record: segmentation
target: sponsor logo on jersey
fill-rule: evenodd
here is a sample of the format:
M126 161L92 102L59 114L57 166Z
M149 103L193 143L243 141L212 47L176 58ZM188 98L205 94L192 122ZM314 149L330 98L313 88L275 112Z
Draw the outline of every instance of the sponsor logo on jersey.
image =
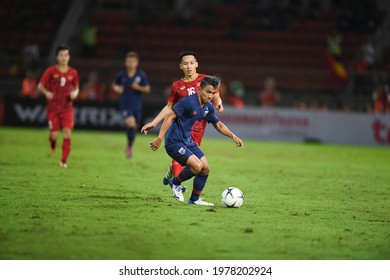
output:
M184 155L186 152L185 148L183 147L182 147L177 151L182 155Z
M181 86L180 89L180 90L184 90L185 88L185 86Z
M54 79L55 77L55 79L59 77L59 75L58 74L54 74L53 77Z

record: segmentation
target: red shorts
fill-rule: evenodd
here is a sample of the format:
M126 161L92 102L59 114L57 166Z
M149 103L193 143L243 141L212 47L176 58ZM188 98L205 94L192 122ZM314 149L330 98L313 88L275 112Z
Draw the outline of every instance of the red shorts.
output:
M73 129L74 125L74 116L73 111L66 111L58 113L56 112L51 112L47 111L47 115L48 125L50 131L57 131L61 129L62 128L68 128Z

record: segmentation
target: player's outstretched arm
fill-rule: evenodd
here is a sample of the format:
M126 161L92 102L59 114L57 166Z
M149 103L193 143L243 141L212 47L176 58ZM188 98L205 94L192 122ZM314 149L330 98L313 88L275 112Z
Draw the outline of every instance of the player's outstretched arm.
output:
M237 147L243 147L243 141L239 138L232 132L230 131L226 125L225 125L220 121L217 123L213 123L214 128L219 132L224 135L231 138L236 144Z
M151 149L154 151L158 149L162 142L165 136L167 131L171 125L174 118L175 120L176 116L176 115L172 110L171 113L165 118L163 123L161 127L157 138L154 139L150 144Z
M141 128L141 132L145 134L147 134L149 130L154 128L155 127L171 112L172 112L172 103L168 102L166 106L163 107L163 108L157 116L150 122L146 124Z

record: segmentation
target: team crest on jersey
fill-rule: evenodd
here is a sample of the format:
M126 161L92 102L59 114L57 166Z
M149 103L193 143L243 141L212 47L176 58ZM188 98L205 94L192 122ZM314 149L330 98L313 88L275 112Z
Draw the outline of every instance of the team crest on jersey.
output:
M180 90L184 90L185 88L185 86L181 86L180 89Z
M67 77L69 81L72 81L73 80L73 76L72 75L68 75Z
M185 148L183 147L182 147L177 151L182 155L184 155L186 152Z
M203 117L205 117L209 112L209 110L206 110L204 113Z

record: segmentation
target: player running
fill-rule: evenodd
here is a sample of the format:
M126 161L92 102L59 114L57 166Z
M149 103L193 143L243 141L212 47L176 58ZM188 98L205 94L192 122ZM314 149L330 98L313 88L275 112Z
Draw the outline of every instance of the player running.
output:
M183 166L185 166L180 173L169 180L173 195L178 201L183 202L184 200L181 183L194 177L192 194L188 202L190 204L209 206L214 206L214 204L202 200L200 196L205 186L209 173L209 165L207 160L202 151L190 136L194 125L197 121L202 120L212 123L215 129L222 134L232 139L236 143L237 147L243 147L243 142L222 123L216 115L214 107L210 102L215 95L220 85L220 80L214 76L207 76L202 79L198 93L181 99L174 107L165 119L157 138L150 143L151 149L154 151L158 149L165 136L165 149L169 156Z
M128 52L125 59L125 65L126 69L118 73L112 87L113 90L120 95L120 109L124 118L126 127L126 132L128 141L125 153L127 158L130 159L133 154L133 146L137 130L141 120L142 114L142 105L141 94L148 94L152 91L147 76L145 72L137 69L139 61L138 53L134 52Z
M49 136L50 146L53 154L56 150L56 144L60 129L62 128L63 132L62 155L61 159L59 163L60 167L67 168L67 161L71 148L71 135L74 125L73 100L77 98L79 91L79 78L77 70L69 66L70 54L70 49L66 46L58 46L56 52L57 64L46 69L41 78L38 88L46 97L46 110L49 130L50 130Z
M167 104L153 120L142 127L141 132L146 133L151 129L157 126L171 111L173 107L178 101L184 97L198 93L200 82L207 75L203 74L197 73L198 63L195 53L192 51L188 50L180 53L179 56L179 68L183 71L184 77L172 83L170 93ZM196 123L191 136L195 143L200 146L206 127L207 122L205 120L201 120ZM177 161L173 160L167 173L163 178L164 185L167 185L172 177L178 175L183 168ZM217 90L217 94L214 95L212 101L217 111L222 112L223 108L222 101Z

